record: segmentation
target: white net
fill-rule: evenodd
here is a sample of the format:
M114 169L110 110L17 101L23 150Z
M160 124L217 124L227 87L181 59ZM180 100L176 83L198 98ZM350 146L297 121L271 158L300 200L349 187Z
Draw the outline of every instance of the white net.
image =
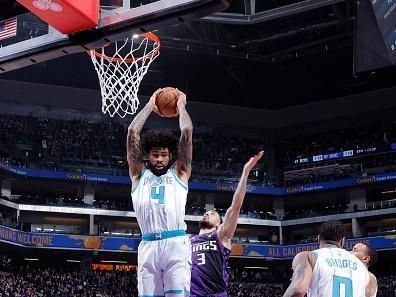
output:
M128 114L133 114L137 111L139 104L139 100L137 95L141 81L147 72L151 63L158 57L160 44L158 38L152 33L144 33L146 34L131 37L115 42L111 45L97 50L89 50L91 58L97 72L100 84L102 99L102 113L108 114L112 117L117 113L122 119Z

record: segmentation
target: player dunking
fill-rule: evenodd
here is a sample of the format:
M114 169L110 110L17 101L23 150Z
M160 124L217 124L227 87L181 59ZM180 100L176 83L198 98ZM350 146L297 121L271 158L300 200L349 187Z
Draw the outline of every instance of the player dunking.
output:
M364 243L357 243L353 248L351 252L356 257L363 262L363 263L367 268L367 269L376 263L378 258L377 251L369 245ZM377 280L374 274L369 271L369 283L366 289L366 296L369 297L376 297L378 289L378 285Z
M234 194L232 202L225 215L223 224L220 216L215 210L207 211L199 223L200 229L199 234L191 237L192 253L191 297L227 297L226 290L228 286L228 271L227 273L228 260L231 250L231 241L237 226L237 222L246 192L247 180L250 171L262 157L264 152L261 151L247 162L244 167L242 175L237 188Z
M190 288L191 262L191 247L189 239L185 234L186 226L184 221L186 200L188 191L188 182L191 172L192 148L192 122L185 108L186 98L185 94L179 91L179 95L177 105L181 135L179 142L177 161L171 166L172 152L176 145L171 133L160 130L153 130L145 134L141 146L140 133L146 120L153 111L159 113L154 101L161 90L159 88L153 95L145 107L138 113L128 129L127 144L127 155L132 186L131 195L138 223L142 233L142 240L138 248L138 288L139 296L188 296ZM143 167L143 151L148 154L149 161L148 168Z
M319 249L311 252L302 252L296 255L292 262L293 274L291 282L283 297L302 297L307 293L308 297L366 297L366 288L369 282L369 277L368 270L360 260L353 255L342 248L344 244L346 232L343 224L338 221L330 221L322 224L318 238L319 242Z

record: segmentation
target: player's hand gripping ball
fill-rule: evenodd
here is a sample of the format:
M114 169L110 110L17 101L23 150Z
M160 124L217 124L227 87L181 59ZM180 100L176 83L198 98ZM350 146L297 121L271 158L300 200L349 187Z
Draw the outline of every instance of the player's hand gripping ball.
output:
M161 89L161 91L157 94L155 103L158 109L158 112L161 116L169 118L178 116L177 104L179 96L179 91L176 89L172 87L166 87Z

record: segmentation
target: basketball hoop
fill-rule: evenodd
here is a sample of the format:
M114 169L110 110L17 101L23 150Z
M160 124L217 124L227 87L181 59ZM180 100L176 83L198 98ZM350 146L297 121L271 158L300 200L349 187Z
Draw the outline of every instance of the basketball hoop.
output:
M139 104L139 100L137 95L141 81L147 72L151 64L159 54L160 44L159 38L153 33L149 32L141 35L134 35L123 40L117 41L98 50L89 50L90 55L98 76L100 84L102 99L102 111L105 115L107 113L112 117L117 113L122 119L128 114L133 114L137 111Z

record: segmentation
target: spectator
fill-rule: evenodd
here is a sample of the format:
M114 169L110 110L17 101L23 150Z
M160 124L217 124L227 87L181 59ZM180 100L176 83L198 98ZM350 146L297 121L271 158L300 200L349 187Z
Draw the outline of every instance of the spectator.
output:
M0 296L17 297L100 297L137 297L137 280L135 271L68 271L64 269L44 268L36 268L22 267L18 273L8 275L4 274L0 274ZM281 297L283 292L282 285L277 283L282 283L282 277L274 279L270 270L263 273L259 271L254 272L250 279L247 271L243 270L239 278L237 273L233 276L233 281L229 286L228 291L229 297ZM392 274L377 278L379 287L377 297L392 297L396 296L396 275ZM4 256L0 256L1 271L11 271L4 268L9 266L11 262L9 258Z
M281 297L282 295L282 290L280 287L276 287L271 285L262 285L254 283L255 284L249 283L250 284L240 283L232 283L229 287L228 291L229 297Z
M13 274L6 276L0 274L0 296L27 297L94 297L98 296L107 297L132 297L137 296L137 285L136 272L132 271L128 272L119 272L113 271L109 272L97 271L65 272L49 268L44 269L31 269L18 274Z
M388 152L368 156L365 151L365 158L328 160L309 164L294 164L294 160L316 155L349 150L363 150L383 146L388 146L396 140L395 120L387 120L358 125L347 129L329 131L308 135L298 135L297 137L271 141L264 147L262 140L230 135L222 129L214 130L210 133L196 131L194 139L193 181L217 182L222 181L236 181L239 177L239 169L250 154L265 148L272 148L268 155L275 154L268 168L280 168L278 172L265 172L263 167L252 173L248 183L267 186L294 186L328 181L391 171L396 171L396 155ZM117 121L91 122L84 120L63 120L26 116L0 115L0 158L20 167L38 167L48 169L81 172L92 170L98 173L128 176L128 169L125 162L125 143L126 126ZM17 149L22 146L30 149ZM113 208L112 203L107 208Z
M278 241L278 237L276 233L274 232L272 232L271 238L271 242L272 244L276 244Z

